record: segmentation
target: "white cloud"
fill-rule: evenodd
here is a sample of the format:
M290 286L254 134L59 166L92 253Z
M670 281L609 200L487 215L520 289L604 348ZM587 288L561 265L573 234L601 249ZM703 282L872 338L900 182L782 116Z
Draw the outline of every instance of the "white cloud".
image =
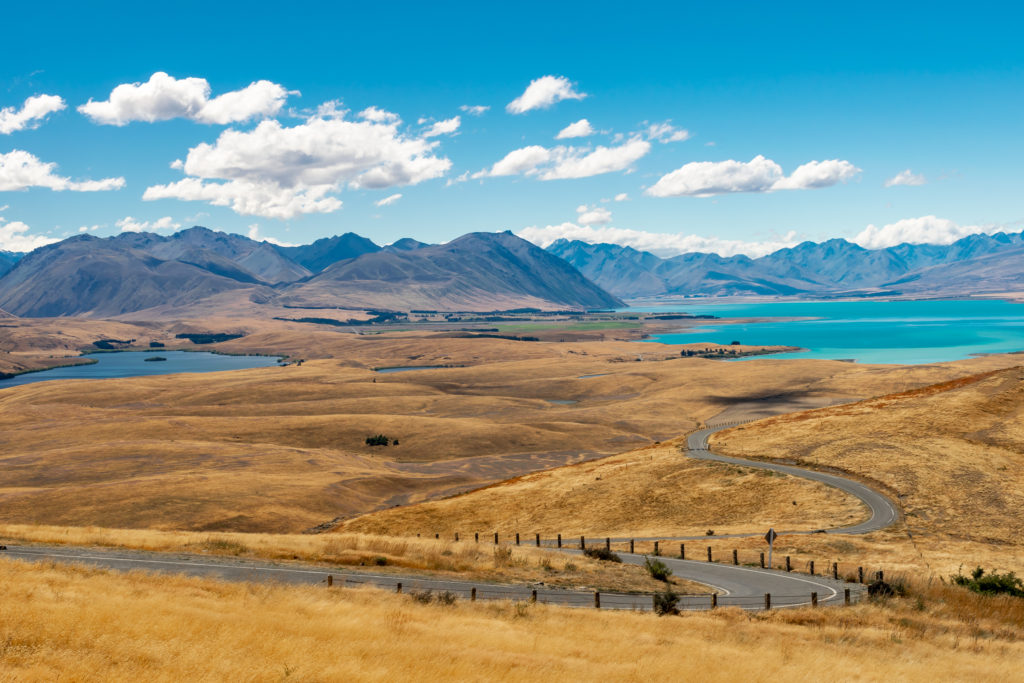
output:
M489 171L482 171L472 177L518 175L533 172L538 166L547 162L551 159L551 152L545 147L533 145L511 151L503 158L494 164Z
M615 194L614 201L617 202L627 201L629 198L627 193L620 193L616 195Z
M675 128L668 121L650 125L647 130L647 135L649 139L656 140L662 143L668 143L684 141L690 138L691 134L688 130Z
M29 252L37 248L57 242L58 240L38 235L28 235L30 228L26 223L18 221L5 222L4 218L0 215L0 250L12 252Z
M858 174L862 170L847 161L835 159L837 160L812 161L799 166L789 177L780 179L773 187L774 190L793 190L816 189L832 186L841 182L846 182Z
M451 134L457 131L461 124L461 119L458 115L452 118L435 122L432 126L422 133L423 138L435 137L441 135Z
M608 209L601 207L589 207L586 205L580 205L576 210L578 215L577 222L582 225L586 226L598 224L606 224L612 222L612 214Z
M90 101L78 107L79 111L98 124L122 126L134 121L152 122L180 118L187 118L201 123L222 124L245 121L254 118L274 116L279 112L290 93L284 87L266 80L257 81L242 89L225 93L210 99L211 89L206 79L193 77L177 79L163 72L155 72L146 83L128 83L115 86L107 101Z
M598 146L594 148L586 147L561 146L550 148L534 145L514 150L497 162L490 169L474 173L472 178L492 177L514 175L535 175L543 180L583 178L626 169L649 152L651 143L634 137L624 144L613 147Z
M1001 231L1003 227L998 225L980 226L962 226L950 220L931 215L915 218L903 219L880 228L870 224L851 241L869 249L881 249L905 243L916 244L929 244L948 245L964 237L974 234L993 234Z
M915 174L909 169L905 169L893 177L886 180L884 184L885 187L902 186L920 186L926 184L926 178L921 174Z
M759 242L753 241L732 240L675 233L659 233L611 227L591 227L568 222L544 227L531 226L517 232L520 237L545 248L558 239L578 240L590 243L611 243L653 253L664 258L690 252L715 253L725 257L743 254L754 258L768 254L782 248L794 246L797 242L795 232L791 232L779 239Z
M343 203L332 195L344 185L357 189L382 189L400 185L412 185L444 175L452 165L449 159L434 155L439 142L400 133L398 116L372 107L360 113L363 121L344 120L344 112L335 112L329 119L317 114L298 126L286 127L276 120L265 120L249 131L225 130L213 144L203 143L189 150L183 169L189 177L176 182L147 188L142 198L146 200L172 198L207 201L215 205L231 207L238 214L287 219L306 213L326 213L338 210Z
M556 164L539 175L542 180L583 178L626 169L649 152L651 143L635 138L621 145L613 147L598 146L592 150L588 148L560 147L555 149Z
M490 108L489 106L481 105L460 105L460 110L470 115L475 116L479 116L487 112Z
M852 164L844 160L811 161L799 167L787 178L778 163L759 155L748 162L730 160L719 162L691 162L663 176L651 187L646 190L646 194L659 197L680 196L706 197L720 194L746 192L770 192L776 190L812 189L830 186L848 180L861 171Z
M98 180L75 181L55 174L56 163L43 162L29 152L18 150L13 150L5 154L0 152L0 191L14 191L27 189L31 187L44 187L56 191L77 191L82 192L115 190L125 186L125 179L121 177Z
M563 129L556 135L556 139L562 139L592 136L595 131L588 120L585 118L570 124Z
M259 234L259 225L254 223L248 226L247 236L252 240L260 242L266 242L277 246L286 247L293 247L298 245L281 241L271 237L264 237Z
M66 103L61 97L54 95L37 95L26 99L20 110L10 107L0 108L0 134L10 134L17 131L37 128L48 115L66 108Z
M396 202L404 196L400 193L396 193L375 202L375 206L381 207L388 206Z
M149 221L140 221L130 216L124 218L116 221L115 225L121 229L121 232L149 232L159 230L177 230L182 226L178 223L174 222L170 216L166 216L151 222Z
M585 98L587 94L576 91L573 84L566 77L546 75L531 82L523 93L507 105L506 109L509 113L520 114L536 109L547 108L560 101L571 99L579 100Z
M78 228L78 232L81 233L93 232L99 229L101 227L98 225L94 225L92 226L82 226Z
M399 123L401 120L397 114L379 108L375 106L370 106L357 114L358 117L370 122L390 124L391 123ZM335 107L330 113L335 117L343 117L345 112L338 111Z

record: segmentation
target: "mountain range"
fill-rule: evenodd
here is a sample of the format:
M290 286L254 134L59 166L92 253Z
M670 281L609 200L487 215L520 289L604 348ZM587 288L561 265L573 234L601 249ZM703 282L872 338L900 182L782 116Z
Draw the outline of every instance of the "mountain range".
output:
M407 238L383 248L351 232L302 246L280 246L198 226L167 236L150 233L125 233L105 239L82 234L10 259L12 265L0 279L0 309L22 317L52 317L66 315L110 317L143 311L156 315L212 302L218 305L241 301L297 307L402 310L491 310L521 308L566 309L604 308L623 305L621 301L590 282L567 262L510 233L470 233L443 245L429 245Z
M970 235L949 245L904 244L884 249L870 250L838 238L819 243L807 242L754 259L743 255L728 257L704 253L689 253L667 258L615 244L592 244L579 241L557 240L546 249L569 262L594 283L624 299L651 297L756 295L767 296L881 296L913 295L958 296L970 294L1024 291L1024 232Z

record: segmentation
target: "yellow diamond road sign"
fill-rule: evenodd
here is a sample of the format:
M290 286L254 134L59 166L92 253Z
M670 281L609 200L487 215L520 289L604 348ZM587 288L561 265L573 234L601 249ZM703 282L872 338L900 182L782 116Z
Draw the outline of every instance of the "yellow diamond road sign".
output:
M770 546L777 537L777 534L772 527L766 534L764 538Z

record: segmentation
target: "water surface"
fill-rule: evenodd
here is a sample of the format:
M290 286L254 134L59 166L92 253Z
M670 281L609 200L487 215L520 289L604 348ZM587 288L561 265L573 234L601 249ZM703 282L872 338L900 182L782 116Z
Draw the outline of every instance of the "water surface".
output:
M772 355L773 358L812 358L854 360L865 363L919 364L963 359L978 354L1024 351L1024 305L995 300L947 300L943 301L867 301L787 302L716 304L685 303L669 306L632 307L630 311L681 311L694 314L710 314L724 319L679 332L654 336L649 341L679 344L701 341L728 344L733 341L754 345L783 345L803 347L804 351ZM759 322L727 324L726 319L757 318Z
M98 379L185 373L197 373L255 368L277 365L279 358L275 356L245 356L225 355L208 352L168 351L160 349L152 352L114 352L85 355L97 363L58 368L22 374L8 379L0 379L0 389L43 381L73 379ZM145 358L157 355L167 360L156 362L147 362Z

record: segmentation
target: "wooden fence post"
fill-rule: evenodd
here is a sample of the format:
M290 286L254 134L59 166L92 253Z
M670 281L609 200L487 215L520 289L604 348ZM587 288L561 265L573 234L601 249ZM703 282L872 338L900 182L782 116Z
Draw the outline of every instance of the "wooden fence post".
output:
M476 543L479 543L479 533L477 532L475 532L474 537Z
M535 534L535 542L537 548L541 547L541 543L540 534L538 533L539 534Z
M471 588L470 598L472 602L475 602L477 598L477 590L476 586Z
M711 596L711 608L713 609L717 608L718 602L718 598L717 593L712 593Z
M815 575L815 564L814 560L810 560L809 564L810 572L811 575Z
M635 547L634 540L630 538L629 545L629 553L634 555L635 551Z
M765 610L770 610L771 608L771 594L769 593L765 593L764 602L765 606Z
M680 544L680 559L685 559L685 544L681 543Z
M791 560L790 556L785 556L786 571L790 573L792 569L791 564Z
M459 533L457 532L454 533L454 538L455 542L459 542Z
M435 533L435 540L439 540L439 533Z
M654 553L652 553L656 556L660 556L659 541L654 541Z
M600 592L595 591L594 594L594 607L598 609L600 609L601 605L600 600Z
M585 549L585 538L582 534L580 537L580 549L583 550Z
M605 547L607 551L610 551L610 537L606 537L606 540Z
M848 606L851 604L851 592L849 588L844 589L844 604Z
M765 568L765 557L763 552L761 552L760 555L760 566L761 568Z
M838 564L839 563L835 562L832 565L832 576L834 580L838 580Z
M711 546L707 546L707 560L708 562L712 562L712 550Z
M876 573L876 580L881 583L884 579L884 574L882 570L878 570Z
M328 574L327 579L327 586L332 588L333 584L333 576Z
M515 535L515 543L517 546L520 545L520 536L518 532L516 532Z
M858 582L862 584L864 583L864 571L862 566L858 568Z
M734 565L738 565L738 553L737 549L733 549L733 563Z
M811 603L812 607L816 608L818 605L818 596L817 592L812 592L811 595Z
M496 531L494 534L494 543L496 546L499 542L499 535Z
M557 548L561 548L562 546L562 535L559 533L557 536Z
M400 582L398 582L396 588L396 593L402 594L402 583Z
M533 589L531 593L531 603L536 603L537 601L537 590Z

